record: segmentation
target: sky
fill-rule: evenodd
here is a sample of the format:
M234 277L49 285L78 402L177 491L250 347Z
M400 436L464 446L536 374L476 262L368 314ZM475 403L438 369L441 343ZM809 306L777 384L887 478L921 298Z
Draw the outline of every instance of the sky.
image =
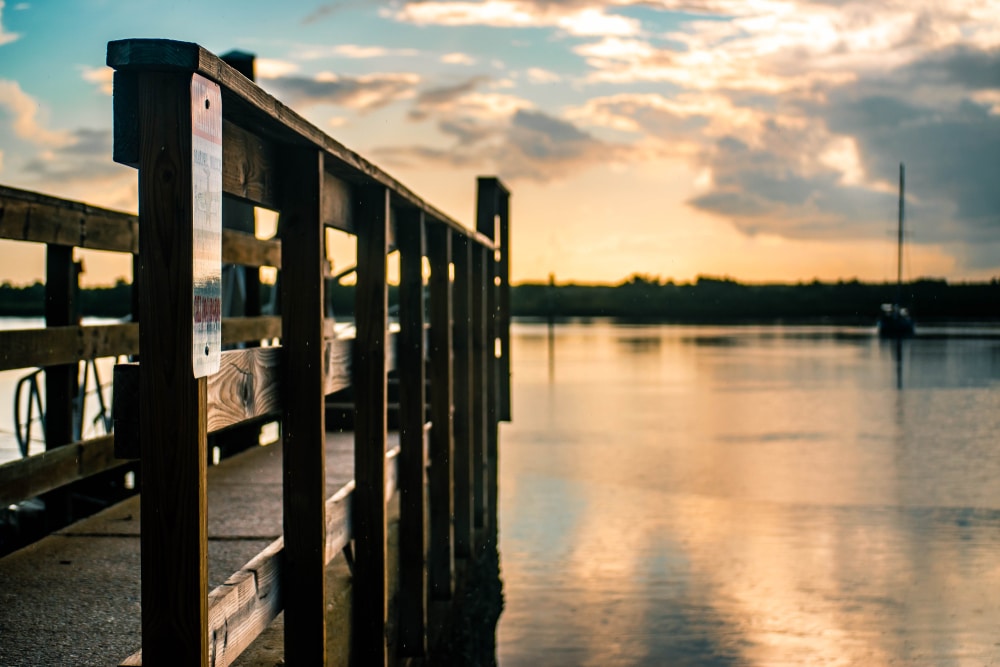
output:
M1000 276L1000 4L994 0L620 0L608 3L579 0L268 1L33 0L0 2L0 184L136 212L136 171L112 162L111 71L103 65L109 39L158 37L198 43L218 55L237 48L257 55L258 84L336 139L368 158L432 204L468 226L473 223L476 175L498 175L511 189L513 281L616 282L637 273L684 282L707 274L754 282L853 279L879 281L895 279L898 163L906 163L906 278L989 279ZM44 252L0 242L0 281L31 282L44 274ZM84 282L106 283L129 272L127 261L89 255Z

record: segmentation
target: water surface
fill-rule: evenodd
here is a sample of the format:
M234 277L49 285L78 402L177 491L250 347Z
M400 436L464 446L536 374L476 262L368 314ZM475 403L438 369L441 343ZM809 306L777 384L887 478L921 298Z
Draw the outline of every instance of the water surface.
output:
M871 331L835 328L624 326L597 324L558 325L551 347L544 325L517 324L512 335L514 422L503 426L501 438L501 554L507 604L497 632L500 665L984 665L1000 659L1000 340L988 338L913 339L898 346L877 340Z

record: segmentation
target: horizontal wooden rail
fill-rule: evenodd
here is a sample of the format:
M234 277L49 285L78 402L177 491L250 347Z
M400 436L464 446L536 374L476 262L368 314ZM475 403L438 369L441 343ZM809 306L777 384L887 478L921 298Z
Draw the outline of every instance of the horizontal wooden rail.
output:
M0 331L0 370L67 364L82 360L123 355L139 354L139 326L136 322L123 324L52 327L41 329L29 329ZM229 344L275 338L281 336L281 318L276 316L262 316L249 318L224 318L222 324L223 344Z
M278 538L210 593L208 621L210 664L216 667L225 667L232 664L238 657L268 626L284 608L281 585L284 539ZM348 544L353 537L351 518L355 483L351 480L325 502L326 536L325 562L329 564ZM399 452L398 446L386 452L385 489L385 501L389 501L395 495ZM120 663L122 667L137 667L142 665L142 651L139 651Z
M42 329L32 329L0 331L0 370L68 364L82 360L138 353L139 329L136 323L110 325L50 327Z
M99 250L116 251L136 254L138 250L138 218L134 215L110 210L0 185L0 238L70 246Z
M207 426L209 434L250 421L279 416L282 408L281 364L283 351L281 347L263 347L221 352L220 371L207 379ZM118 436L115 450L119 458L131 459L138 458L139 363L116 364L114 379L114 401L115 429ZM323 366L325 395L350 387L351 339L326 339L324 343Z
M324 164L331 183L323 191L323 224L353 232L353 203L346 183L361 184L379 183L389 189L393 207L418 208L430 220L443 224L483 245L494 247L492 238L467 228L426 202L379 168L332 138L252 82L217 56L197 44L159 39L129 39L108 42L107 65L115 69L114 123L114 160L137 167L139 152L137 108L138 88L135 78L137 72L168 71L197 73L221 84L224 115L223 138L224 152L228 143L231 152L224 153L223 188L225 193L262 206L277 208L274 186L264 175L282 173L274 145L312 145L325 152ZM243 132L237 142L235 127Z
M32 242L135 254L138 252L139 217L131 214L101 208L74 201L57 198L0 185L0 239ZM222 259L224 263L256 267L269 266L281 268L281 242L276 239L262 240L249 233L226 229L222 232Z
M25 458L8 462L0 466L0 507L23 501L82 479L113 469L128 462L115 458L114 453L114 436L109 435L77 442Z

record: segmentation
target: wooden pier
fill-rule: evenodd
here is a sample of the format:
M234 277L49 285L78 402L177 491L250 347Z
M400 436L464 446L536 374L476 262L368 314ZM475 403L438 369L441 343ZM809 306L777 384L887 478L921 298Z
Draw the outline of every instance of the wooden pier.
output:
M0 466L0 499L5 507L47 493L57 503L79 481L135 473L140 494L0 560L0 664L232 665L274 663L275 651L290 665L431 663L466 578L480 560L496 554L498 422L510 419L509 300L509 192L497 178L479 178L475 230L459 224L301 118L225 61L195 44L143 39L110 42L107 63L114 68L114 160L138 169L139 218L0 187L0 238L47 244L46 329L0 332L0 370L43 367L46 378L45 452ZM131 253L135 268L130 323L82 327L76 322L74 247ZM121 355L139 356L115 369L115 434L74 443L68 426L79 361ZM226 318L200 273L212 243L221 243L221 263L278 269L278 312L261 315L260 284L248 279L244 312ZM333 228L357 237L357 263L352 334L327 317L327 229ZM200 182L201 107L218 123L222 201ZM258 240L245 225L249 205L278 211L278 239ZM390 327L388 257L399 251L398 321ZM198 226L221 204L223 229L215 241ZM281 442L258 448L260 425L278 422ZM212 444L245 451L212 466Z

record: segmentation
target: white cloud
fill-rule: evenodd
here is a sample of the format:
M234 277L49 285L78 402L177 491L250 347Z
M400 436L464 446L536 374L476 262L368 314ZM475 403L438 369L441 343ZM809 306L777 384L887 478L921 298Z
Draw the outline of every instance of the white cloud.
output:
M254 65L255 74L257 78L271 79L295 73L299 70L299 65L292 62L278 59L266 58L256 58Z
M6 44L17 40L20 36L19 34L6 32L3 27L2 22L2 12L5 4L3 0L0 0L0 45ZM22 3L14 7L15 10L26 9L28 5Z
M641 25L638 20L624 16L608 13L605 7L596 3L589 5L562 5L514 0L487 0L480 2L430 0L426 2L408 3L397 9L384 9L382 13L399 21L423 25L468 26L473 24L507 28L535 28L544 27L557 28L575 36L631 35L639 33Z
M294 51L293 57L302 60L315 60L331 58L366 59L386 57L408 57L419 55L419 50L407 48L399 49L392 49L380 46L344 44L330 46L326 45L310 45L302 46Z
M114 70L108 67L92 67L81 65L79 67L83 79L88 82L98 85L101 91L108 95L113 95L113 82Z
M476 63L476 59L464 53L456 52L441 55L440 61L444 63L449 64L468 65L472 65Z
M36 100L22 90L20 86L16 81L4 80L0 79L0 107L5 108L12 117L12 128L17 136L37 144L48 146L62 146L70 144L73 140L70 134L64 131L49 130L40 123L39 116L40 106Z
M526 70L526 76L530 82L538 84L552 83L560 81L561 77L557 73L541 68L533 67Z

